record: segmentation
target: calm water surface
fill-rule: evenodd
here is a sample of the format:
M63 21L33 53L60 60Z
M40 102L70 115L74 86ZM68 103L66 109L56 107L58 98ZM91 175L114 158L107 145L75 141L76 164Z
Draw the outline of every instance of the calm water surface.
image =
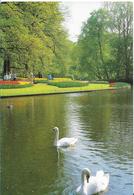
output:
M74 190L80 183L80 175L83 168L88 167L94 175L97 170L103 169L106 172L110 173L110 182L108 191L104 194L109 195L132 195L132 94L131 90L122 90L118 91L93 92L89 93L43 96L18 98L0 99L0 108L1 150L1 170L2 182L1 195L70 195L74 194ZM69 148L65 150L57 150L53 145L54 135L51 129L57 125L60 129L60 137L66 136L77 137L79 140L75 147ZM13 104L13 109L8 109L7 104Z

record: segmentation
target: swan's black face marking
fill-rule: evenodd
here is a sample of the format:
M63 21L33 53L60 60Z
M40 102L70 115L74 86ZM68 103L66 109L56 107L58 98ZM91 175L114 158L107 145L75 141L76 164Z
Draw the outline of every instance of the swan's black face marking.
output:
M55 132L59 131L58 130L58 127L54 127L53 130Z
M86 176L87 180L87 184L89 181L90 176L89 172Z

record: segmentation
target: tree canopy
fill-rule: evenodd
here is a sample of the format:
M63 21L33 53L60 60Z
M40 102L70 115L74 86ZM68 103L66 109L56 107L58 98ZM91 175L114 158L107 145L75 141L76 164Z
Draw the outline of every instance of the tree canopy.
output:
M50 68L55 57L59 58L60 54L65 47L65 44L67 35L63 28L62 23L64 19L63 14L60 10L59 3L55 2L32 3L26 2L28 3L9 3L1 4L0 9L0 46L1 44L0 51L0 57L2 58L4 65L3 74L7 73L13 68L18 69L24 69L24 71L28 71L41 72L45 69L49 72L48 64Z
M88 19L83 25L77 42L75 43L69 40L67 31L63 25L65 15L60 6L61 4L57 2L8 2L0 4L0 70L3 75L10 72L14 72L18 71L21 76L27 75L32 72L36 75L47 74L51 73L57 76L71 76L77 79L100 80L119 80L132 81L132 75L133 65L132 61L133 53L133 36L132 32L133 24L133 7L132 2L106 2L103 7L91 13Z
M130 2L117 3L116 1L111 3L105 3L103 8L100 9L91 13L91 15L88 20L84 24L80 35L78 41L77 45L79 52L79 63L80 71L87 72L86 74L88 79L109 80L124 80L128 81L132 80L132 46L133 42L132 31L132 3Z

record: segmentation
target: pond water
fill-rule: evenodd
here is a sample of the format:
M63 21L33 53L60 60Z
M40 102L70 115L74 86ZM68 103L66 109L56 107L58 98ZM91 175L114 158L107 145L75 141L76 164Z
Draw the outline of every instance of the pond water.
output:
M94 175L96 171L102 169L106 172L110 173L110 182L108 191L104 193L107 195L132 195L132 142L133 136L132 129L132 92L129 88L124 90L95 92L85 93L79 93L60 95L25 97L16 98L0 99L0 125L1 133L0 137L1 149L1 189L2 195L72 195L77 186L79 186L81 181L81 170L86 167L90 169ZM54 136L52 128L57 125L60 129L60 137L77 137L79 142L73 147L62 150L57 150L53 145ZM13 108L9 110L6 106L13 103Z

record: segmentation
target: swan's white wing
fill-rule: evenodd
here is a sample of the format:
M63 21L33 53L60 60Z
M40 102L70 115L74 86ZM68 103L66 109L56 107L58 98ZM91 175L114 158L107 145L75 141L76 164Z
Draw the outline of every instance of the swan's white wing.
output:
M89 183L85 184L85 186L80 185L76 190L76 194L79 195L92 195L97 193L98 192L98 188L97 181L96 177L92 176L91 176L89 180Z
M88 195L93 194L100 192L105 191L108 186L109 182L109 174L103 174L105 173L101 170L102 171L98 171L96 174L96 176L91 176L89 180L88 187L88 193L87 193Z
M70 142L71 145L74 145L77 141L79 139L75 138L68 138L71 139Z
M95 194L102 191L105 191L108 186L109 182L109 174L104 174L104 172L102 171L98 171L96 174L96 176L92 176L89 178L89 182L88 183L84 185L84 188L82 185L77 188L76 190L76 194L79 195L90 195Z
M90 195L94 194L98 192L98 187L96 177L92 176L89 178L89 182L87 186L87 194Z
M105 173L101 170L102 171L98 171L96 175L98 190L99 191L105 191L108 186L109 182L109 174L103 174Z
M98 178L102 178L104 175L104 171L103 170L99 170L98 172L97 170L96 177Z
M57 146L61 147L59 146L63 147L67 147L71 145L74 145L76 143L77 139L78 138L63 138L59 140L58 141Z

